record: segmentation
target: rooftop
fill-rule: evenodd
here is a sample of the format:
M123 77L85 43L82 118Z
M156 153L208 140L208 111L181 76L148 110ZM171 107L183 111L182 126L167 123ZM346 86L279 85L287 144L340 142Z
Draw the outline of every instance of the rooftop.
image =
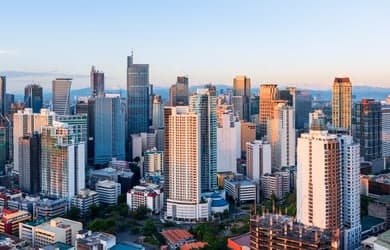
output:
M384 223L384 221L383 219L371 216L366 216L362 218L361 217L362 232L363 232L370 229L372 227L379 224Z
M162 232L161 233L167 241L171 244L175 244L176 242L188 240L193 238L193 235L186 230L180 229L173 229L171 230L166 230Z
M234 242L235 243L240 246L245 246L249 247L250 245L250 233L245 233L247 234L240 235L229 239L229 240Z
M186 250L199 249L203 248L208 244L204 242L192 242L194 243L189 243L185 244L180 247L180 250Z
M113 248L112 246L111 250L144 250L145 248L143 246L132 243L120 243L118 244L116 244Z

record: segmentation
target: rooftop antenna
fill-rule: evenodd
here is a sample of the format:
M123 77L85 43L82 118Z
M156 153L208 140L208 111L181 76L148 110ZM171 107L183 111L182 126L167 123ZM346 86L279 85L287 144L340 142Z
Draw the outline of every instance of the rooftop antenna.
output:
M133 47L131 50L131 55L133 58L134 52Z

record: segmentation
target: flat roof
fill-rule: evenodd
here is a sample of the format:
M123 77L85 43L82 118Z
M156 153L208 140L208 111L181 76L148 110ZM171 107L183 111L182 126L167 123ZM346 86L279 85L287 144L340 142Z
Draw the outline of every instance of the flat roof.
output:
M384 223L384 221L383 219L371 216L366 216L361 218L362 231L364 231L368 230L372 227L379 224Z

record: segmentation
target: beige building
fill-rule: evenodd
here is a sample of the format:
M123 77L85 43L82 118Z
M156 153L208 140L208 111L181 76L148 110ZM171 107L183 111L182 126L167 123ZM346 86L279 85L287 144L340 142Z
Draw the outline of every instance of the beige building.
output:
M201 199L200 172L201 163L200 120L200 116L194 112L190 112L188 106L177 106L175 107L165 107L164 112L165 129L164 144L164 168L165 184L164 191L166 195L166 216L168 219L189 221L197 221L203 219L208 219L208 203L200 203Z
M249 78L245 76L236 76L233 81L233 94L232 101L234 108L234 112L239 116L241 120L249 121L250 119L250 100L251 92L250 94L251 87L251 83L250 78Z
M332 126L336 128L344 128L351 132L352 108L352 85L348 77L338 78L336 77L333 84L332 93Z
M29 223L19 223L19 238L27 241L31 243L33 247L37 248L42 247L53 244L56 242L60 242L65 244L74 246L75 244L76 236L79 231L82 230L82 223L75 221L58 217L47 222L37 225Z
M279 94L278 93L278 89L276 84L262 84L261 86L260 84L259 103L259 116L260 136L262 137L267 135L267 124L268 120L272 119L273 113L274 101L278 99Z
M240 134L241 142L241 146L242 154L245 155L247 154L246 145L247 142L250 142L256 140L256 124L254 123L247 122L241 121L240 127L241 129L241 136Z

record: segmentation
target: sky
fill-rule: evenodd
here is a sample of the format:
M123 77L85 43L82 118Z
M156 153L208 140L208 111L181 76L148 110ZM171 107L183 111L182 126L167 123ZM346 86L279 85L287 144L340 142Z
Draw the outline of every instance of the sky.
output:
M219 0L101 1L35 1L24 0L18 1L2 1L0 19L0 74L6 75L8 92L21 92L24 86L32 82L41 84L45 89L51 89L51 80L57 77L73 77L73 89L88 87L90 69L92 65L105 72L107 89L126 88L126 58L134 49L134 63L150 63L150 82L157 86L168 86L174 83L177 75L188 75L192 86L206 83L231 84L235 75L244 74L251 78L253 88L262 83L288 84L303 88L328 89L336 76L349 76L353 84L390 87L390 0L365 1L361 0L324 0L320 1L306 0L261 0L245 1Z

